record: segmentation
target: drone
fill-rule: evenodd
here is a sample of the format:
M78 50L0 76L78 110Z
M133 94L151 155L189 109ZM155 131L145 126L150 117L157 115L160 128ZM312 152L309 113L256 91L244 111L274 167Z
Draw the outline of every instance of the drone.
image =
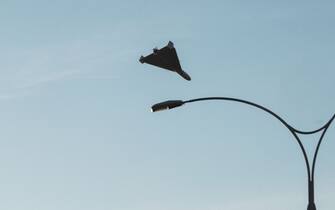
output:
M164 47L160 49L156 48L153 49L153 53L147 56L141 56L139 60L142 64L145 63L159 67L170 71L175 72L185 79L186 80L190 81L192 79L191 78L181 67L176 50L174 46L173 42L169 41L167 45L167 46Z

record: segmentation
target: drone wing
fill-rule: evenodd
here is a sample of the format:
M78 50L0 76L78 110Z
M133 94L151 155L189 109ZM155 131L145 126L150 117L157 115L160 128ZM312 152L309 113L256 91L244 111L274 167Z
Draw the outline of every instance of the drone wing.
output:
M149 64L172 71L177 72L182 70L175 48L174 49L173 45L171 41L167 46L160 49L154 49L153 53L145 57L141 57L140 62Z

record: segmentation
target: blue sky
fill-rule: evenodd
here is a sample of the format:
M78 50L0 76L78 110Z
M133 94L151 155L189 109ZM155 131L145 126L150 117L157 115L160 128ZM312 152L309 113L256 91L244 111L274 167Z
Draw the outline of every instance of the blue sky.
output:
M311 130L322 126L335 113L334 86L335 13L333 1L208 1L204 2L184 1L88 1L84 0L30 1L1 0L0 5L0 108L1 112L0 155L0 208L14 210L80 210L92 209L99 210L214 210L227 209L234 210L249 209L280 210L306 209L307 201L306 169L299 148L291 135L282 125L266 113L240 104L213 102L192 104L168 112L150 113L150 105L169 99L187 99L209 96L227 96L241 98L261 104L273 110L294 126L302 130ZM319 155L316 176L316 201L318 209L334 209L335 185L335 128L332 124L327 133ZM152 48L165 46L170 39L175 43L182 66L193 77L191 82L184 81L176 74L138 63L139 55L151 53ZM309 152L313 152L318 135L301 137Z

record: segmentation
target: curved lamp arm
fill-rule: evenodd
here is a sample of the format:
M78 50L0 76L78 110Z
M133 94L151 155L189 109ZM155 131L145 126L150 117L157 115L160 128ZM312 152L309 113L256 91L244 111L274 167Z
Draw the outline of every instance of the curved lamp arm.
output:
M295 138L299 145L304 156L308 177L308 182L313 182L314 178L314 173L317 155L323 138L328 128L335 117L335 113L333 116L325 125L318 129L310 131L302 131L295 128L289 124L280 116L269 109L265 107L255 103L245 100L236 98L228 97L205 97L203 98L198 98L185 101L177 100L171 100L156 104L152 106L152 111L154 112L163 110L170 109L181 106L187 103L191 103L200 101L215 100L234 101L252 106L262 110L268 113L280 121L290 132ZM300 139L297 134L302 134L307 135L316 133L323 130L323 132L318 143L316 151L314 155L313 162L312 171L311 173L308 157L306 152Z
M314 181L315 168L317 156L319 151L320 146L324 137L326 132L331 124L335 118L335 113L330 120L323 126L321 130L324 129L321 135L315 151L313 159L312 170L312 175L311 179Z
M183 105L183 104L201 101L212 100L220 100L237 102L249 105L255 107L264 111L268 113L280 121L290 132L294 136L300 147L304 157L307 170L308 178L308 205L307 210L316 210L314 199L314 176L316 161L320 146L325 134L335 117L335 113L331 118L325 125L318 129L310 131L304 131L298 130L289 124L282 118L277 114L265 107L255 103L245 100L236 98L226 97L207 97L203 98L192 99L186 101L176 100L172 100L159 103L152 106L152 111L154 112L169 109L175 108ZM308 157L305 150L303 145L298 135L299 134L307 135L316 133L322 131L322 133L319 140L314 154L312 166L312 171L311 171L309 162Z
M325 125L318 129L310 131L302 131L297 129L290 125L282 118L280 116L269 109L265 107L255 103L245 100L236 98L226 97L204 97L206 98L201 98L193 99L186 101L183 102L185 103L189 103L198 101L213 100L222 100L239 102L241 103L248 104L248 105L256 107L270 114L276 118L280 121L291 131L293 131L300 134L304 134L308 135L309 134L313 134L318 132L326 128L331 122L334 119L335 115L335 113L331 120L328 121Z

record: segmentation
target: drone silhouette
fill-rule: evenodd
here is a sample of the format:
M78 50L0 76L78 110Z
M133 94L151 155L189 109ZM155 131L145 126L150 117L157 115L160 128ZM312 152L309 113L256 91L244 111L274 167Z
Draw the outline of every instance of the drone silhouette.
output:
M139 60L142 64L145 63L159 67L170 71L175 72L185 79L189 81L191 80L191 78L181 67L176 50L174 47L174 45L170 40L166 46L160 49L155 48L153 49L153 53L147 56L141 56Z

